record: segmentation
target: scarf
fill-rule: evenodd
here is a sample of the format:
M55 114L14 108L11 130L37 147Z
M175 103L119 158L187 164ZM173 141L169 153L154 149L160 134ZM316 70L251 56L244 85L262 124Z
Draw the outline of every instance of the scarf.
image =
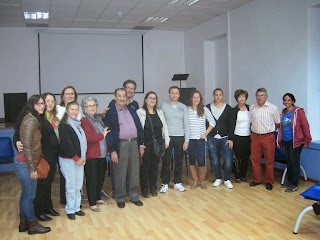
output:
M53 128L57 138L60 143L60 141L59 132L58 127L60 123L60 121L57 117L52 114L52 112L46 111L45 114L46 118L50 124L51 124Z
M99 120L96 116L92 117L86 113L84 113L84 118L85 116L95 129L97 134L98 133L103 133L104 129L104 124L100 121ZM106 140L104 139L99 142L101 152L101 156L102 158L106 157L107 153L107 149Z
M84 161L86 160L87 144L86 136L84 131L81 126L81 122L80 121L76 119L71 119L69 116L68 118L68 122L75 132L76 132L78 139L80 143L81 152L81 156L80 159Z

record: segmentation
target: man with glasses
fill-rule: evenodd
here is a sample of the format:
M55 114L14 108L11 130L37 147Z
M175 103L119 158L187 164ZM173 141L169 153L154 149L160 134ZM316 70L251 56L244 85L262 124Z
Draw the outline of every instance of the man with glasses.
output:
M132 109L137 110L139 109L139 105L138 102L132 99L135 93L136 87L136 83L134 80L128 79L123 84L123 88L126 90L127 94L126 103L127 107L134 108ZM115 102L114 98L109 104L108 108L114 106Z
M266 88L259 88L256 92L256 103L250 106L250 110L251 132L251 158L253 170L254 178L253 182L250 183L250 186L253 187L261 184L262 180L261 173L261 163L262 153L263 151L265 162L266 170L265 174L266 190L272 190L274 181L274 164L275 142L275 136L274 132L280 125L280 117L278 107L272 104L267 101L268 96Z

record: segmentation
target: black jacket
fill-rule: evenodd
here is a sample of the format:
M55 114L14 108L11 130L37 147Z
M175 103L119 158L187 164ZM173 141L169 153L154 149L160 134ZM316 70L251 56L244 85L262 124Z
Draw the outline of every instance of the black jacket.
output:
M42 146L42 153L44 157L48 162L51 165L56 164L58 160L59 150L59 142L52 126L47 120L44 124L45 126L42 132L42 140L41 138Z
M106 115L104 122L105 126L109 128L110 132L107 134L106 139L109 152L117 151L119 154L119 135L120 131L119 124L118 113L116 108L114 104L107 112ZM135 125L137 129L137 138L138 146L140 145L144 145L144 132L139 118L136 112L133 108L129 107L128 108L128 109L133 118Z
M59 156L63 158L73 159L74 161L78 161L81 157L81 151L80 142L76 133L70 125L64 122L61 122L59 126L60 142Z
M218 120L216 119L215 118L216 124L216 125L212 131L210 132L208 136L214 137L216 134L220 134L221 137L228 136L228 139L233 141L234 139L235 122L235 116L234 111L231 107L230 105L226 104L226 106L224 110ZM210 105L212 104L207 104L206 106L210 111L212 115L212 113ZM206 125L208 129L209 124L207 120Z

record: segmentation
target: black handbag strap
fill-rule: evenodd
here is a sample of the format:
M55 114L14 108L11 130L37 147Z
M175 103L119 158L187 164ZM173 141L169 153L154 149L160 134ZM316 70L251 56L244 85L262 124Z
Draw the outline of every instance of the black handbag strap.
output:
M147 112L146 113L146 114L150 122L151 126L152 133L152 137L155 139L154 129L153 128L153 124L151 118Z

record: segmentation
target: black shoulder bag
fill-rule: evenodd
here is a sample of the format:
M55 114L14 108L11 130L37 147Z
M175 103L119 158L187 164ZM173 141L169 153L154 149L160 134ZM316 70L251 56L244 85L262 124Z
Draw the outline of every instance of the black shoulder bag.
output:
M152 135L154 151L156 156L160 158L164 156L165 152L165 143L164 139L161 139L161 143L159 143L155 137L153 126L151 118L147 112L146 114L149 120L151 125Z

